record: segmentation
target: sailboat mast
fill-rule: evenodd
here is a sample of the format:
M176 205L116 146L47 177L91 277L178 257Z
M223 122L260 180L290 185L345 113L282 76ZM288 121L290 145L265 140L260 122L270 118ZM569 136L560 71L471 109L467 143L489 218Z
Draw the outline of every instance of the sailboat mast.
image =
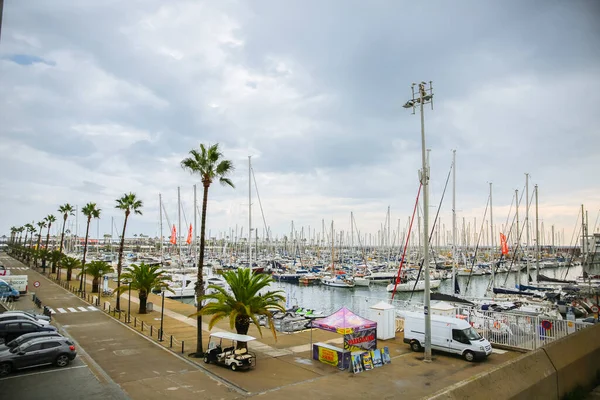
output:
M453 150L453 159L452 163L453 173L453 180L452 203L452 292L456 294L456 271L457 267L456 248L456 188L456 150Z
M334 232L334 223L332 219L331 228L331 236L332 246L331 250L332 270L332 277L336 276L335 275L335 271L334 254L334 243L335 239Z
M535 207L536 229L536 282L539 282L539 274L540 264L539 266L540 254L539 222L538 205L538 186L536 183L535 188L535 201L536 199Z
M162 266L163 258L163 222L162 211L163 213L162 204L162 198L160 192L159 195L159 211L160 239L160 261ZM112 235L112 226L111 228L111 237ZM112 246L112 241L111 244Z
M516 204L516 240L515 253L513 257L516 260L518 260L518 251L520 244L520 240L519 217L519 204L518 189L515 190ZM517 269L517 284L520 285L521 281L521 272L519 263L517 261L516 265Z
M192 235L193 233L192 242L192 253L194 258L197 254L197 243L196 239L197 235L196 233L197 225L197 187L195 183L193 187L194 197L194 205L193 203L194 211L194 224L192 228Z
M249 179L248 184L249 212L248 216L249 220L248 247L248 256L249 268L252 268L252 240L251 242L252 236L252 218L251 211L252 207L251 198L251 156L248 156L248 173Z
M178 200L178 229L177 238L179 257L179 261L180 267L183 267L182 259L181 238L181 212L180 191L180 187L177 188Z
M492 287L496 286L495 285L495 273L494 242L494 235L493 214L492 191L492 184L490 181L489 186L490 194L489 192L490 202L490 244L491 252L490 250L492 281Z
M529 217L529 175L530 174L526 173L526 216L525 220L526 226L526 253L525 251L526 257L526 263L527 281L529 284L530 277L529 252L530 240Z

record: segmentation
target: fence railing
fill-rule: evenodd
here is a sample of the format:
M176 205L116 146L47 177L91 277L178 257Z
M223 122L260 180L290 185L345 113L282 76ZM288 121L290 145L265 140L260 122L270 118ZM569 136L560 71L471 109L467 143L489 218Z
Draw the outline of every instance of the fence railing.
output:
M514 312L480 311L468 306L456 306L453 312L453 316L460 316L468 321L479 333L493 344L523 350L534 350L546 344L575 332L588 326L589 324L573 321L556 319L543 316L522 315ZM351 309L356 313L369 319L370 307L381 301L389 303L389 299L355 295L352 299ZM423 304L418 302L410 302L403 300L394 300L391 304L399 311L423 311ZM398 332L403 326L402 322L397 321L396 326ZM437 313L432 308L432 314ZM402 319L398 315L396 319Z

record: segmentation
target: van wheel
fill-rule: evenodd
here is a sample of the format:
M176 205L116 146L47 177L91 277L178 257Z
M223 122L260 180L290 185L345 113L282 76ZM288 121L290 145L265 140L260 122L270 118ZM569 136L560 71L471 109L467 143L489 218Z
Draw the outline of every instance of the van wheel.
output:
M419 342L417 341L412 341L410 345L412 350L416 352L418 352L422 350L422 348Z
M231 364L230 367L232 371L236 371L237 370L237 366L235 362Z
M11 364L9 363L3 363L1 364L0 365L0 377L2 377L7 375L11 372L12 368Z
M464 356L465 360L469 362L473 362L475 360L475 356L473 352L469 351L466 351L463 356Z

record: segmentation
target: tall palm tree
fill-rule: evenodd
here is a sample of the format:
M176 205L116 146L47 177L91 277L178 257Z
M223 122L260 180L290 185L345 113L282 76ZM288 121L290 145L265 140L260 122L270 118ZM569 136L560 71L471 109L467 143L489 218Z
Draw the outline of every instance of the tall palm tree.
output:
M203 275L204 256L205 246L205 231L208 191L211 184L215 179L219 179L220 184L235 187L231 180L226 176L233 172L234 167L231 161L223 159L223 155L219 150L218 143L207 147L200 143L200 151L193 149L189 152L190 157L183 159L180 164L183 169L188 171L192 174L196 174L200 175L203 185L203 198L201 224L200 249L199 259L197 267L196 297L197 305L197 347L195 357L203 357L202 332L202 304L201 299L204 294Z
M235 328L238 334L247 334L251 322L254 323L262 337L262 331L258 320L258 316L266 316L268 325L276 339L276 333L272 318L272 311L276 310L285 311L285 298L282 291L270 291L263 294L258 293L269 286L273 280L270 275L260 274L254 274L250 268L239 268L235 271L227 271L222 275L229 285L231 293L222 287L210 284L207 288L214 289L213 293L203 296L203 300L215 300L206 303L201 311L202 315L212 315L209 324L209 330L219 321L225 318L229 318L231 329Z
M132 211L136 214L142 215L141 209L143 206L143 202L137 198L134 193L125 194L120 198L116 200L117 205L114 207L125 211L125 217L118 254L117 273L117 291L120 291L120 280L122 268L122 258L124 247L124 243L127 224L128 219ZM120 311L120 296L117 296L116 309Z
M47 229L46 243L45 247L48 249L49 242L50 230L52 223L56 221L56 219L54 215L49 215L44 219L46 220L48 224Z
M37 224L39 228L38 238L36 247L39 251L40 247L41 239L42 229L46 227L46 221L44 220L40 221ZM36 261L36 268L37 266L37 259Z
M67 271L66 276L66 280L70 282L72 275L72 270L78 268L82 265L81 264L79 260L75 258L63 255L61 258L60 262L61 268L65 268Z
M18 228L13 226L10 228L11 236L11 244L15 245L16 235L18 231Z
M99 293L99 281L100 277L109 273L112 272L112 267L103 261L95 260L88 263L85 269L85 274L92 276L92 293ZM84 274L82 272L80 275Z
M61 239L59 247L59 252L62 254L64 238L66 222L69 215L74 215L75 210L73 206L68 203L63 204L65 205L59 206L58 210L63 216L63 224L62 228ZM53 263L52 269L52 273L56 273L56 263ZM59 272L56 278L60 278L60 266L59 268ZM60 259L58 263L60 265Z
M147 314L147 301L148 295L152 289L163 287L170 291L173 291L167 288L168 284L171 280L161 269L161 265L146 265L143 261L140 265L132 264L129 266L132 268L121 276L126 281L131 283L131 289L139 291L139 314ZM125 286L117 287L117 298L119 298L123 292L127 291L129 286Z
M96 203L91 203L91 202L82 207L82 214L87 217L87 223L82 262L81 264L82 272L80 275L80 284L79 291L85 291L84 285L85 273L85 266L87 251L89 232L90 224L92 218L100 218L101 209L96 208Z
M36 230L34 226L34 222L25 225L26 231L30 234L30 238L29 249L33 248L32 247L33 235L36 231ZM29 263L31 252L27 252L26 257L27 263ZM25 246L27 243L27 233L26 235Z

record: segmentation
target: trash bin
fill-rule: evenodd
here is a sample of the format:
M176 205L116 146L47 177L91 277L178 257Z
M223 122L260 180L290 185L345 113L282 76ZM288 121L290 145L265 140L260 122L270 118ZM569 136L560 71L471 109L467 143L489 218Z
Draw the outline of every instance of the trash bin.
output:
M152 312L153 310L153 303L151 302L147 302L147 312Z

